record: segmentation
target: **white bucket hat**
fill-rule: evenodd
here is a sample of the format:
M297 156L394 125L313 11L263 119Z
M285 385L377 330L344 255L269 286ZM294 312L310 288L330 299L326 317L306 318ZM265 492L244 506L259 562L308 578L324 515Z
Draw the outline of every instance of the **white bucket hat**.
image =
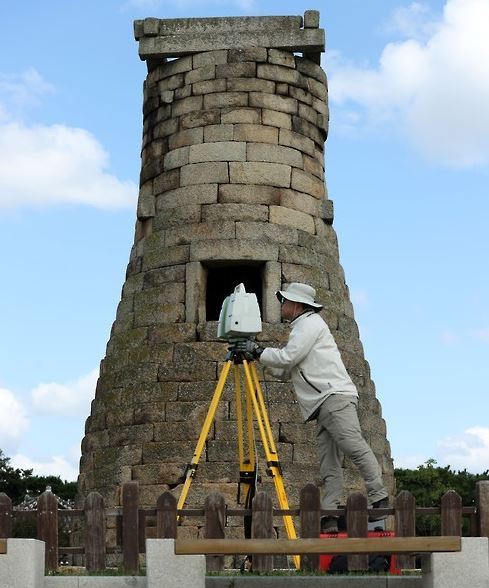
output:
M292 283L283 291L277 291L276 295L281 303L283 298L295 302L299 302L319 310L324 306L315 302L316 290L310 285L303 283Z

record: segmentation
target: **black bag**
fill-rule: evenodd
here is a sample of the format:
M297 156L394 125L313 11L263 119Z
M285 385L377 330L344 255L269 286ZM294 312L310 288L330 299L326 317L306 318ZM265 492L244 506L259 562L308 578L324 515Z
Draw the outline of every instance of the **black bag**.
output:
M390 567L390 556L377 554L369 556L368 565L368 570L372 572L387 572ZM347 555L335 555L332 559L327 573L334 574L348 573L347 559Z

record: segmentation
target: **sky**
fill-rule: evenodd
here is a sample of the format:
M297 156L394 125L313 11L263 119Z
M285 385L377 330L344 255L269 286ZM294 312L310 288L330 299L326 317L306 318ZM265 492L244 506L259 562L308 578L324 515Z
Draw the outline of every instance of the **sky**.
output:
M489 185L489 0L434 0L423 2L396 0L263 1L253 0L49 0L0 3L0 21L4 23L0 40L0 246L3 253L0 287L0 447L16 467L33 468L35 474L55 474L67 480L76 479L84 426L120 296L134 233L142 128L142 86L147 69L138 58L132 20L155 16L159 18L256 15L301 15L306 9L319 9L328 42L322 64L328 75L331 116L326 152L326 178L329 196L333 200L340 253L364 347L383 412L395 467L416 467L433 458L440 465L480 473L489 468L489 267Z

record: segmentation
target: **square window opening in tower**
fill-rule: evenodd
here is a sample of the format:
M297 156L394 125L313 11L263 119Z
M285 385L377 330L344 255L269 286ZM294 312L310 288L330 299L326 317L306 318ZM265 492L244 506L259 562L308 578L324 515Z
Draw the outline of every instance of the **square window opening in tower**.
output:
M264 270L264 263L252 264L248 262L230 264L220 263L206 264L207 276L206 297L205 295L206 317L206 321L215 321L219 320L219 315L222 304L225 298L232 293L238 284L243 283L247 292L252 292L256 294L260 310L263 314L262 304L263 294Z

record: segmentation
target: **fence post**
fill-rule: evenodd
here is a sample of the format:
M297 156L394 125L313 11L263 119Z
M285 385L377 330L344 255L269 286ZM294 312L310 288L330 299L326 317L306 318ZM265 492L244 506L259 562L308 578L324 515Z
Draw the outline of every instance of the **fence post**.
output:
M105 570L106 544L106 524L103 498L99 493L94 491L89 493L85 501L84 509L85 523L85 563L87 571L98 571Z
M170 538L177 539L177 499L169 492L165 492L160 495L157 501L157 538Z
M366 538L368 535L368 523L367 500L366 496L358 492L354 492L348 496L346 507L347 515L347 527L348 537ZM348 555L348 571L362 571L368 569L368 555L361 554L359 555Z
M273 523L273 505L270 497L265 491L258 491L252 502L252 538L271 538L274 536ZM262 555L254 554L252 562L252 569L256 572L266 572L273 570L273 556L269 555Z
M461 536L462 526L462 500L455 490L449 490L441 497L441 534L448 536Z
M12 537L12 530L13 526L12 522L12 501L3 491L0 495L0 538L4 539Z
M416 498L408 491L404 490L399 493L395 500L395 530L396 536L403 537L414 537L416 534ZM415 556L399 554L397 557L397 564L400 569L415 569Z
M320 532L320 492L318 487L312 484L308 484L300 491L300 504L301 538L319 538ZM301 559L301 569L306 570L318 570L320 562L319 554L306 554Z
M205 510L205 516L204 537L214 539L223 539L225 536L225 525L226 515L225 511L226 507L224 497L220 494L216 492L212 492L206 497L204 506ZM208 571L217 571L223 569L224 565L224 556L216 555L206 555L206 567Z
M478 522L477 529L479 537L489 537L489 480L485 480L476 482L476 494L477 516Z
M130 574L134 574L138 572L139 568L139 518L138 514L139 500L139 487L137 482L126 482L122 488L122 511L123 515L122 520L123 563L124 571Z
M58 503L57 499L51 490L50 486L47 486L46 490L39 496L37 508L37 533L38 539L45 542L45 562L46 570L53 571L57 570L58 566Z

